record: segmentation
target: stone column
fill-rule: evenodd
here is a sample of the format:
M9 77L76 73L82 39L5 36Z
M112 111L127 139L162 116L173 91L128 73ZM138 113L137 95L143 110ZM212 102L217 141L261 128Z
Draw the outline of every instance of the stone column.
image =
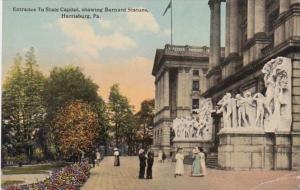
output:
M156 81L155 83L155 112L159 111L158 110L158 86Z
M183 85L182 92L183 106L186 107L190 106L189 105L189 89L190 85L189 70L191 69L187 68L184 68L183 71L183 80L182 87Z
M228 57L230 48L230 5L229 1L231 0L226 0L226 23L225 30L226 34L225 39L225 57Z
M164 108L165 104L165 83L164 85L165 81L165 77L163 72L161 78L161 84L162 82L161 86L162 90L161 102L162 102L161 108Z
M170 106L169 103L170 105L169 100L169 72L170 71L166 70L164 76L164 106Z
M255 0L255 14L254 12L255 18L255 31L254 29L255 34L260 33L265 33L266 31L266 4L265 0Z
M218 64L220 63L221 50L220 45L220 4L221 4L220 0L210 0L209 2L211 13L211 25L210 30L211 28L210 35L210 51L211 57L210 55L211 60L209 60L210 64L210 68L214 67Z
M247 39L249 39L253 38L254 34L254 8L255 0L248 0L247 11Z
M182 86L181 90L182 94L181 92L182 102L182 107L185 107L186 105L186 84L187 86L186 81L186 75L185 68L183 68L182 71Z
M177 107L181 107L183 106L182 97L183 99L182 92L183 76L183 70L182 68L178 68L177 83ZM177 116L180 117L181 117L181 111L177 111Z
M161 102L160 105L161 103L160 109L162 109L164 105L163 101L164 97L163 99L164 92L162 91L164 90L163 87L163 76L161 76L160 83L161 92L160 101Z
M239 25L238 21L239 17L238 10L239 9L238 4L239 0L231 0L229 1L230 3L230 46L229 53L238 53L238 47L239 43L238 42L239 38L238 29Z
M285 23L283 23L279 25L275 28L274 35L274 44L275 46L285 41L286 37L285 39L285 32L286 34L285 29L286 31L285 27ZM280 0L279 9L279 14L280 16L284 13L289 10L290 4L290 0Z
M185 92L185 99L186 101L185 106L190 107L190 97L192 86L192 76L191 78L190 68L188 68L185 70L186 74L186 83L185 87L186 85Z
M158 81L158 90L159 88L158 95L158 111L160 111L161 107L161 93L162 95L161 88L161 77Z
M279 13L280 14L288 10L289 10L290 4L290 0L280 0Z

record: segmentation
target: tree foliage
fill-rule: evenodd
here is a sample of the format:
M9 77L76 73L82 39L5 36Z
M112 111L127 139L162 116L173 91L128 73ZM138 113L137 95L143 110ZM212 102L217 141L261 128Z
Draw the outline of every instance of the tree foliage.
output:
M48 116L51 120L58 109L65 104L72 101L76 100L80 100L84 101L88 103L99 103L101 98L98 96L97 91L99 87L91 79L86 77L80 69L81 68L70 65L64 67L55 67L50 73L50 75L46 82L45 93L44 92L47 109Z
M55 67L50 73L50 75L46 82L45 92L44 95L46 103L47 111L47 119L48 123L52 124L54 117L57 113L64 105L73 101L79 100L89 104L97 115L99 119L99 124L100 128L99 133L97 137L97 143L106 145L105 144L107 140L107 128L108 123L106 111L107 109L105 103L102 99L97 92L99 87L89 78L84 75L80 68L72 65L70 65L63 67ZM52 137L51 139L58 149L59 145Z
M79 100L74 101L67 104L59 110L54 119L54 124L53 129L54 127L55 138L59 145L59 149L62 154L66 156L70 156L74 154L78 154L82 151L86 152L90 150L94 147L97 136L99 133L99 119L97 114L93 110L91 106Z
M3 86L3 92L2 96L3 100L2 109L2 121L3 131L5 132L3 144L7 144L11 149L11 151L25 152L28 157L31 158L33 151L33 146L38 143L38 131L45 125L45 114L46 112L42 94L44 90L45 78L38 68L33 48L30 48L28 52L25 55L25 63L23 67L22 62L22 57L19 55L16 56L13 67L6 77Z
M109 112L110 129L112 132L114 136L116 146L120 146L119 145L121 141L126 140L126 137L130 137L128 135L133 133L134 127L134 122L133 107L129 105L129 102L127 98L120 93L119 85L118 84L114 84L111 88L110 90L108 106Z
M141 104L141 108L139 112L135 115L137 118L138 126L138 130L136 134L137 141L142 142L142 147L145 148L151 145L152 144L153 134L153 129L154 109L154 99L150 99L152 100L144 100Z

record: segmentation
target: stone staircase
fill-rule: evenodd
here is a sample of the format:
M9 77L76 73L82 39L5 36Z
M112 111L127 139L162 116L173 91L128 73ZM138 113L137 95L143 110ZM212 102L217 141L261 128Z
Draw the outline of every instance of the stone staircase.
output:
M207 155L206 162L206 166L209 168L217 169L218 167L218 154L209 154L211 155Z
M206 161L206 166L209 168L218 169L218 155L217 153L213 153L211 154L207 154ZM191 165L193 161L192 156L190 155L186 156L185 155L184 164L186 164Z

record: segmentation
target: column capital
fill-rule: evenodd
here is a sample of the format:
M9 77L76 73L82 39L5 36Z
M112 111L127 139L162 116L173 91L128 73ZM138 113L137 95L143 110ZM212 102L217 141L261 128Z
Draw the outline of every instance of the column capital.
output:
M222 4L220 3L226 1L224 0L210 0L208 1L208 5L209 5L211 9L213 8L215 4Z

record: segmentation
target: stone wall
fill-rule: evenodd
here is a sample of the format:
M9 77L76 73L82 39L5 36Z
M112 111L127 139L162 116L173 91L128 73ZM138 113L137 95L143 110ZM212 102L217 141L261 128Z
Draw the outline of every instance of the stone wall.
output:
M287 133L274 134L261 132L254 133L252 132L245 132L241 133L223 133L219 134L220 141L218 157L218 163L221 169L226 169L243 170L268 169L266 170L275 169L290 169L291 149L290 135Z
M292 161L291 159L292 165L292 169L300 169L300 55L295 55L292 62L293 69L292 76L292 115L293 119L292 126Z

